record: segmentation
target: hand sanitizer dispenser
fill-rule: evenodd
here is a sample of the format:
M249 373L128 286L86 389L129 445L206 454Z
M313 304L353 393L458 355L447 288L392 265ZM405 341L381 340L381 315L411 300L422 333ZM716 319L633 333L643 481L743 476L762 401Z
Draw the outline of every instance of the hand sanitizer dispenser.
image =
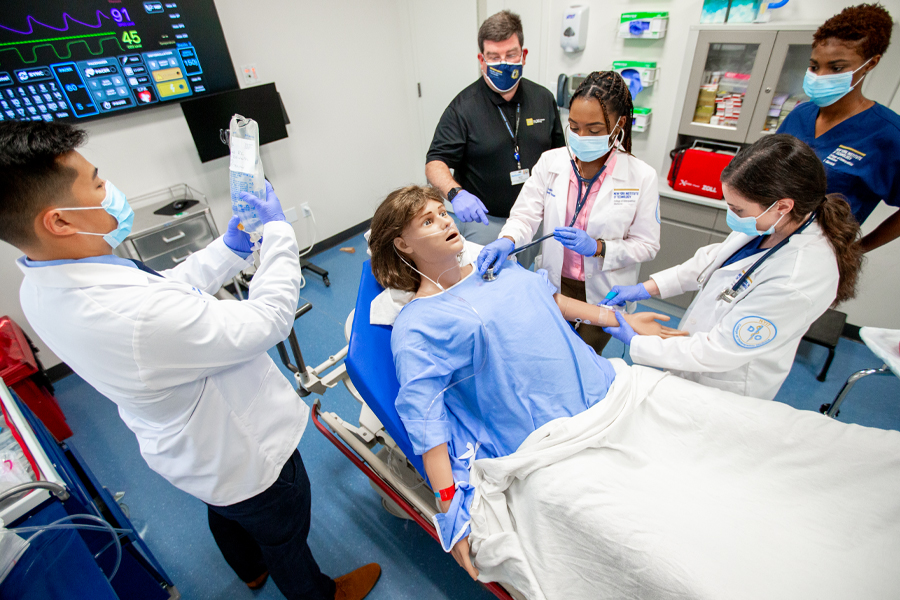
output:
M560 41L561 46L566 53L582 52L585 48L588 27L589 6L585 5L573 5L566 9L563 16Z

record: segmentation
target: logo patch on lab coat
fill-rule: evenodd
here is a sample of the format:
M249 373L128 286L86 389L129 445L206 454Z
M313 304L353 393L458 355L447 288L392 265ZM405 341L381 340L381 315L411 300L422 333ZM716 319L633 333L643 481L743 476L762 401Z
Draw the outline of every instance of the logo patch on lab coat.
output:
M535 119L531 118L526 118L526 124L527 126L531 126L545 122L544 118Z
M748 316L738 321L735 325L733 331L734 341L743 348L754 349L765 345L774 339L777 334L777 328L773 323L763 318L756 316Z
M613 205L618 206L632 204L636 203L640 193L640 189L613 189Z

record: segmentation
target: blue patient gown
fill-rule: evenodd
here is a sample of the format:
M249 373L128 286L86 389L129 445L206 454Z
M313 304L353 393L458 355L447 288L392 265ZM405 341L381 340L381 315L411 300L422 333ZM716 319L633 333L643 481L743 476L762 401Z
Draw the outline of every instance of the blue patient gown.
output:
M474 459L501 457L514 453L527 436L550 420L579 414L604 398L616 374L612 366L583 342L564 319L553 298L556 289L542 276L512 263L504 268L494 282L484 282L475 272L444 293L412 301L402 309L394 325L391 343L400 389L395 405L418 455L447 442L457 490L448 513L438 514L435 521L446 552L469 532L469 509L474 494L469 482L469 468ZM448 385L461 382L446 391Z

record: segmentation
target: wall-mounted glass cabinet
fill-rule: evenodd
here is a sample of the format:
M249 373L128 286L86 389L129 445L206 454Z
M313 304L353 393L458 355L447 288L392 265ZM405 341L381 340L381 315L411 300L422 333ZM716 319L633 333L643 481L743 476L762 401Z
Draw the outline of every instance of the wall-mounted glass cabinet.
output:
M803 77L809 63L813 30L804 31L744 30L721 29L699 31L679 126L679 134L737 143L752 143L768 133L774 133L781 122L797 104L808 99L802 92Z

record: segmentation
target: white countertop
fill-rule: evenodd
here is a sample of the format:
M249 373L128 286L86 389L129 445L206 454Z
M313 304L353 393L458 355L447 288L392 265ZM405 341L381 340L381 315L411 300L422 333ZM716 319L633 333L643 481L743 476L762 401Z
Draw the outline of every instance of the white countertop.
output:
M670 187L665 179L660 179L659 184L659 192L660 196L672 199L675 199L691 203L710 207L718 209L725 210L727 206L724 200L719 200L674 190Z

